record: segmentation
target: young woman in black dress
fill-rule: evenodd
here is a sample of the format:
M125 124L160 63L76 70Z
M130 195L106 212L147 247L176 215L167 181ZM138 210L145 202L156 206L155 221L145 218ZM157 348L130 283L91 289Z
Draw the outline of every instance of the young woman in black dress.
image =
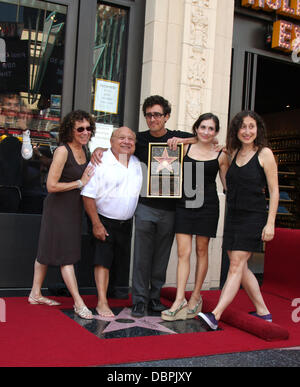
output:
M216 179L218 172L225 189L225 176L229 165L227 155L221 151L217 151L214 145L215 138L219 131L219 118L211 113L205 113L200 116L193 126L193 132L197 139L197 143L184 146L184 167L183 198L177 203L175 227L178 255L177 280L177 291L176 298L170 309L163 311L161 315L163 320L172 321L182 319L193 318L201 311L202 303L200 292L208 270L208 249L210 238L215 238L219 216L219 202L216 185ZM192 251L192 236L196 234L196 249L197 263L194 289L188 303L185 298L185 290L190 271L190 258ZM192 191L196 194L191 197L187 190Z
M79 293L73 265L81 258L81 225L83 206L80 190L90 179L93 174L93 167L88 165L88 160L85 148L95 130L95 124L93 118L86 112L79 110L67 115L62 122L59 132L59 141L61 145L55 150L53 159L47 179L47 187L49 194L45 200L41 225L38 250L34 268L34 276L33 285L28 300L29 304L45 304L51 306L59 305L56 301L42 296L41 289L49 265L60 266L63 279L74 300L74 312L82 318L93 319L92 314L85 305Z
M277 165L271 149L267 147L267 142L265 125L261 117L253 111L242 111L233 118L229 130L227 140L227 149L232 156L232 161L226 177L227 187L227 206L228 212L226 217L224 231L223 248L227 250L230 262L227 278L217 305L211 313L199 313L199 318L203 320L214 330L218 328L218 322L223 312L233 300L242 285L256 308L254 315L268 321L272 321L272 316L263 299L259 285L253 273L249 270L247 262L253 252L262 252L263 243L274 239L275 219L277 211L279 196ZM269 208L267 209L265 194L266 186L269 192Z

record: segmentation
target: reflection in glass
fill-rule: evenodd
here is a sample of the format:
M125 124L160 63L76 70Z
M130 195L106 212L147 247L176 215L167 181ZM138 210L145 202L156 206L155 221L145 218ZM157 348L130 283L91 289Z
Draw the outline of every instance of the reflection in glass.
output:
M128 11L125 9L114 7L108 5L98 4L96 23L96 27L94 53L94 63L92 89L92 112L95 116L97 122L113 125L117 128L123 124L123 103L124 87L127 39L128 15ZM104 106L111 106L117 105L117 112L112 113ZM97 85L106 85L108 93L102 92L100 88L96 89ZM119 85L118 93L115 92L117 85ZM99 101L95 104L95 99Z
M43 1L13 0L0 1L0 149L0 212L42 213L43 198L46 194L46 180L54 149L57 147L57 135L61 112L61 101L63 77L65 29L67 7ZM27 153L22 152L22 146L27 141L31 150L27 147ZM25 135L29 130L30 140ZM12 202L8 197L15 197Z

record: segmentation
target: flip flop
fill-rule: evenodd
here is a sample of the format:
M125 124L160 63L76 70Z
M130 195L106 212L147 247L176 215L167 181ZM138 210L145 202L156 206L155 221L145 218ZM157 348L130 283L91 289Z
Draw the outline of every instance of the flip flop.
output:
M114 318L115 316L113 312L111 311L103 312L99 312L97 308L95 308L97 315L103 318Z

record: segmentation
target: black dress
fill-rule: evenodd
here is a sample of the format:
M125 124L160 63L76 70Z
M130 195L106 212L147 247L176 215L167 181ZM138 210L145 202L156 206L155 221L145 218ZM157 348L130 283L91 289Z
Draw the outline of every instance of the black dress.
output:
M83 208L82 199L79 188L64 192L49 193L45 199L40 232L37 260L41 264L57 266L74 264L80 260L81 256L81 231ZM78 164L75 159L72 151L68 144L64 144L68 151L68 157L59 182L70 182L80 179L88 163Z
M267 183L265 173L258 160L258 152L255 153L248 163L243 166L239 167L236 163L237 152L226 175L227 191L226 199L227 203L227 212L224 229L223 248L230 251L235 250L254 252L263 252L263 243L261 239L262 230L266 224L267 218L267 207L265 195L265 190Z
M219 157L222 152L221 150L216 159L205 161L200 161L193 159L188 156L190 145L183 159L184 165L183 190L182 198L177 202L175 226L175 232L192 235L197 235L209 237L216 237L219 215L219 200L216 185L216 177L219 170ZM193 189L197 193L192 197L186 193L189 187ZM197 197L198 193L198 198L202 197L203 203L199 208ZM187 175L189 169L186 164L189 163L191 173L189 178ZM204 180L201 179L201 174L203 170L204 174ZM202 184L197 184L197 177L200 183L202 181ZM187 206L192 206L192 208L187 208Z

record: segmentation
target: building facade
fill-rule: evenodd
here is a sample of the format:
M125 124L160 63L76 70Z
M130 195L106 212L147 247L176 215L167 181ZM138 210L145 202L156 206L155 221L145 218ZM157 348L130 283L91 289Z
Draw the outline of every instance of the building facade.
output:
M167 126L171 129L177 129L190 132L193 124L202 113L211 111L219 116L221 128L218 137L220 145L225 143L228 119L230 84L232 40L234 13L234 2L230 0L223 1L207 0L182 0L174 1L170 0L160 1L146 1L146 11L141 100L152 94L161 94L172 103L172 114ZM216 238L211 240L209 250L209 270L204 285L206 289L219 286L222 255L222 243L225 197L219 183L220 215L219 225ZM167 275L167 286L175 286L177 261L176 243L174 243ZM193 248L191 275L189 279L189 286L193 285L196 256ZM144 129L144 120L141 114L140 119L140 130Z
M93 113L98 124L96 138L91 147L106 141L112 128L125 125L137 131L147 130L147 126L141 111L142 102L149 95L160 94L172 103L172 113L167 128L190 132L193 124L201 113L212 111L220 118L221 129L218 138L220 144L225 144L228 123L235 113L243 109L253 109L263 116L267 123L270 143L278 157L281 189L281 200L277 226L299 228L299 210L297 192L299 181L299 130L297 125L299 113L297 94L299 79L299 64L297 47L293 45L299 35L300 1L292 0L122 0L107 1L87 0L58 0L54 1L26 0L0 0L0 95L15 95L15 112L5 110L5 99L1 98L0 142L11 136L21 141L24 127L31 129L31 142L39 148L30 160L22 163L22 184L19 177L13 181L0 183L17 197L11 209L0 210L0 289L27 288L31 286L32 270L38 235L48 162L55 147L59 119L72 109L80 108ZM225 197L219 181L220 216L217 237L211 240L209 250L209 271L204 285L205 289L219 287L222 262L222 239L225 208ZM174 243L167 275L167 286L175 286L177 260L176 243ZM92 272L86 269L88 258L78 266L79 285L89 288ZM89 255L89 241L86 234L83 238L83 250ZM57 272L49 273L49 282L58 281ZM195 256L189 281L189 286L193 285ZM260 266L263 259L257 256Z

